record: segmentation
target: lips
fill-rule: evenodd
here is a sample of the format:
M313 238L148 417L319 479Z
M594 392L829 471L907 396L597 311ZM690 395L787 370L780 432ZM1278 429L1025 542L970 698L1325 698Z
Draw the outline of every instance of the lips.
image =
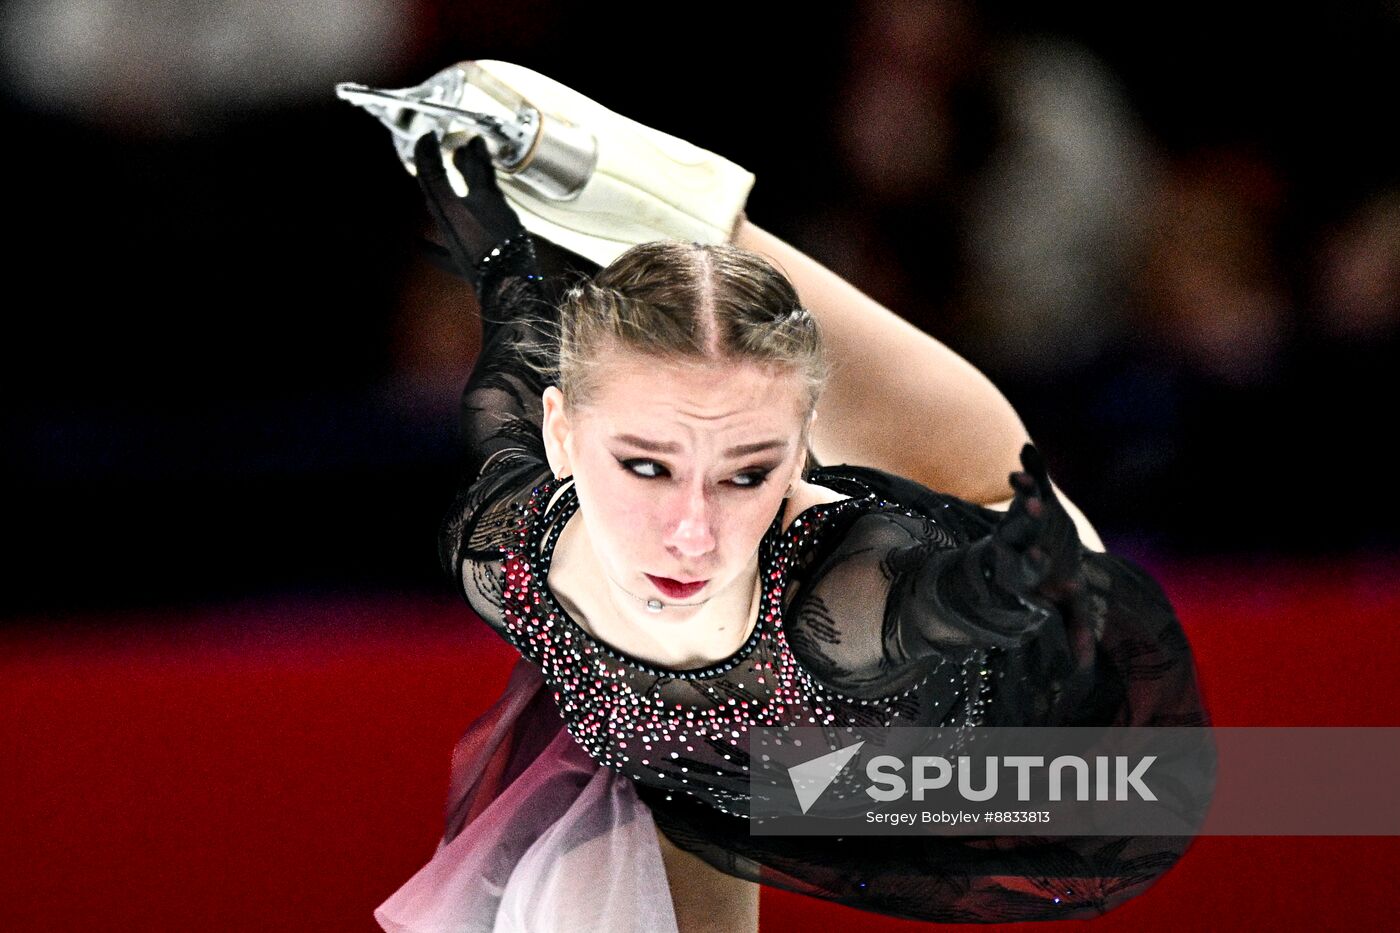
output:
M701 580L687 583L683 583L674 579L646 574L648 578L659 591L666 596L673 599L682 599L693 595L700 591L709 580Z

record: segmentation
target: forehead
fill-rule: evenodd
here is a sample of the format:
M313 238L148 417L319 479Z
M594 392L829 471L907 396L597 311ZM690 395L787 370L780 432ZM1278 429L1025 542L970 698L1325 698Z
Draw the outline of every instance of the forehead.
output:
M805 401L803 384L799 374L789 368L775 367L747 361L677 361L622 351L609 351L597 360L600 371L593 392L581 414L609 424L636 426L652 423L659 428L674 426L709 431L738 432L753 429L791 431L801 422Z

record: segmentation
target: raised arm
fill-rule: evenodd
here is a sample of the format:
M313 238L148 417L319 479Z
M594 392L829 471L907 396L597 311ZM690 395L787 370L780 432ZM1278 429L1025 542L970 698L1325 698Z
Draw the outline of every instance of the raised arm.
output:
M1030 436L1008 400L985 375L945 345L881 305L820 263L744 218L738 223L733 242L767 257L786 273L821 329L832 366L832 374L819 404L812 435L813 452L822 464L848 463L876 467L975 503L1004 511L1012 502L1006 495L1008 473L1017 469L1019 452ZM1060 494L1085 546L1102 552L1103 543L1083 513ZM910 425L931 426L911 437Z
M457 490L440 527L438 546L443 569L460 585L462 594L486 623L504 634L501 560L503 548L514 539L518 516L514 507L526 500L533 486L549 475L541 434L541 394L546 382L539 369L547 364L553 347L553 305L546 298L531 238L498 190L489 155L479 139L456 151L453 162L471 187L468 196L459 198L451 188L436 137L425 135L414 149L417 176L454 268L475 287L482 320L482 349L463 390L461 402L461 471Z

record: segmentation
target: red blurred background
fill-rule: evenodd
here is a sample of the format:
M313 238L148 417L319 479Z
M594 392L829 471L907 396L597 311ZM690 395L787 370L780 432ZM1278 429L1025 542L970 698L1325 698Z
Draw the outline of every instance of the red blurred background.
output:
M0 646L0 743L7 761L0 784L7 807L0 908L6 930L376 930L371 911L431 858L441 831L449 755L459 733L500 695L514 652L464 607L424 597L250 601L209 609L43 620L9 630ZM1173 599L1197 655L1202 687L1219 726L1393 725L1400 720L1400 701L1388 687L1400 678L1400 650L1392 626L1400 610L1400 568L1394 561L1303 564L1274 560L1228 569L1185 562L1149 567ZM1400 840L1393 837L1204 837L1148 892L1092 922L1092 929L1388 929L1400 876ZM780 891L763 890L760 923L765 931L844 927L872 931L920 927Z

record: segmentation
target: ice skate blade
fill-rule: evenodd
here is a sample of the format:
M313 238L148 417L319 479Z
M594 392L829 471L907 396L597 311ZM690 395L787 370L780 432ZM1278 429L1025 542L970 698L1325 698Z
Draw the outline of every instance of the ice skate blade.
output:
M586 184L596 162L596 142L592 135L561 120L548 118L522 96L471 61L448 67L416 87L383 90L352 82L337 84L337 96L368 111L390 130L399 157L409 172L414 174L413 149L418 138L431 131L442 141L449 177L460 194L466 191L450 159L451 153L474 136L483 137L496 167L550 201L567 201L577 196Z

